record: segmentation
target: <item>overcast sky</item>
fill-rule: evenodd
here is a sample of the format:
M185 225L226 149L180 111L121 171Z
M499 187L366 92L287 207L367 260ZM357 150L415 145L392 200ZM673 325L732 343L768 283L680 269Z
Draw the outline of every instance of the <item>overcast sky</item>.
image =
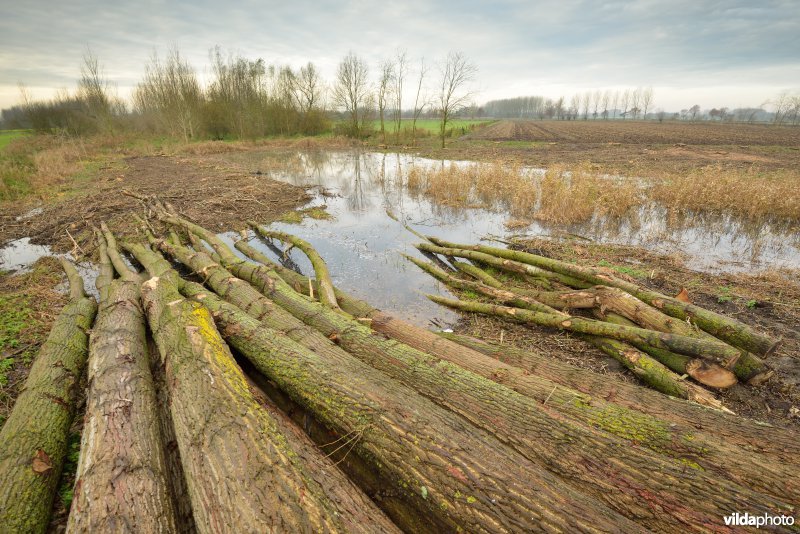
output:
M412 59L424 56L431 64L451 50L460 50L478 66L476 101L525 95L568 96L578 91L653 85L656 106L673 112L699 103L703 108L756 106L783 90L800 90L800 2L796 0L705 1L697 0L577 1L573 0L449 1L399 0L379 3L362 0L263 0L197 1L0 0L0 108L19 103L18 82L25 83L35 97L50 97L60 88L74 89L87 45L98 56L107 76L125 97L140 78L149 55L176 47L195 65L201 75L207 70L209 49L215 45L254 59L297 66L313 60L330 80L340 59L350 50L367 59L375 75L377 63L402 46Z

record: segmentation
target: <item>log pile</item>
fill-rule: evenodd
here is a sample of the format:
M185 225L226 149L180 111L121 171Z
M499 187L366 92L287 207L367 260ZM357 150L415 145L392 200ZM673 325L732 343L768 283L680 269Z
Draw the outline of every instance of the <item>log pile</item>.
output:
M157 236L148 222L140 221L141 239L119 243L105 226L97 232L100 258L99 313L67 263L74 291L0 436L0 531L44 532L63 458L67 429L73 413L74 386L88 358L87 404L79 465L67 532L228 532L520 532L525 531L624 532L728 532L724 518L734 512L792 515L800 494L796 481L800 449L793 433L726 414L709 391L676 375L676 371L713 388L768 380L770 371L762 359L775 344L748 327L596 273L431 239L419 248L437 259L437 264L411 260L454 290L480 294L482 302L435 298L450 307L571 330L622 360L655 391L594 374L548 358L453 335L441 335L410 325L335 288L323 259L303 240L250 223L258 236L295 246L309 257L315 272L313 280L274 263L241 239L233 250L213 233L156 203L152 209L168 232ZM527 288L500 281L486 266L503 269L542 284ZM594 309L603 320L569 312ZM124 252L141 271L132 269L120 253Z

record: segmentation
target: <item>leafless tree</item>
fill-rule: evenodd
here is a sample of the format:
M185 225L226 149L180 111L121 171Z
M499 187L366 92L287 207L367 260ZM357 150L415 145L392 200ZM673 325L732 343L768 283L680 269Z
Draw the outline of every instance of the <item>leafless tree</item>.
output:
M577 93L571 97L569 109L569 114L571 119L573 120L577 119L579 113L580 101L580 95Z
M699 105L695 104L688 110L690 117L691 115L691 120L694 121L701 108L700 107Z
M648 109L650 109L653 103L653 90L652 86L647 86L649 87L641 89L641 104L643 111L643 119L647 118Z
M438 101L440 117L440 129L441 145L444 149L447 130L447 124L451 119L453 114L470 101L472 93L465 90L465 86L472 81L477 71L477 67L472 63L460 52L451 51L445 60L444 64L440 66L441 80Z
M641 110L640 106L642 99L642 89L643 88L639 87L632 91L631 96L631 111L633 114L633 118L636 119L638 114Z
M430 103L428 97L422 94L425 76L427 75L428 69L425 64L425 60L424 57L420 59L420 64L418 81L413 112L412 125L412 145L416 146L416 124L419 117L423 111Z
M583 120L588 120L588 117L591 99L591 92L587 91L581 95L581 101Z
M604 119L608 119L608 109L610 98L610 91L606 89L603 93L601 101L602 115Z
M630 102L630 89L625 89L622 94L620 98L620 104L622 108L622 117L627 118L628 107Z
M390 98L394 80L394 62L391 60L387 60L381 63L377 89L376 98L379 115L381 136L382 136L382 143L386 144L385 119L385 112Z
M396 140L398 143L401 129L402 113L402 105L403 87L406 75L408 71L408 60L406 50L398 49L395 59L394 93L395 99L394 120L395 124Z
M152 117L159 129L164 130L175 136L180 135L187 141L195 137L201 120L201 107L203 103L203 94L194 70L188 62L182 58L178 49L170 50L163 62L155 52L146 67L143 81L139 83L133 94L134 105L142 115Z
M337 70L336 81L333 91L333 99L336 106L344 109L349 116L349 133L354 136L359 137L364 121L363 113L368 109L366 105L369 97L368 80L368 67L364 60L350 52L340 63Z
M601 96L601 90L597 90L592 93L592 107L593 111L592 115L595 120L597 119L599 106L600 106Z
M615 90L613 93L612 102L611 106L613 111L613 118L616 118L618 105L620 97L620 94L618 90Z

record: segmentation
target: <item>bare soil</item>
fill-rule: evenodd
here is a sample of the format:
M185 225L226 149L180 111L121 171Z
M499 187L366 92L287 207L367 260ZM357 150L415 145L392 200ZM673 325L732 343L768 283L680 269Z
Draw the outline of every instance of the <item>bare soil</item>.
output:
M0 205L0 243L23 237L31 237L33 243L50 245L58 252L72 251L74 256L89 257L94 250L92 229L104 221L122 238L136 233L135 214L144 215L144 203L137 198L157 195L162 201L171 203L184 216L208 228L222 231L246 228L246 220L270 221L306 202L308 198L303 189L261 176L221 167L206 161L201 156L187 155L129 157L100 170L95 180L86 184L74 184L59 195L55 201L44 204L35 202ZM43 208L40 214L19 220L15 219L36 207Z
M732 168L756 167L766 170L800 167L800 128L764 125L641 121L551 121L505 120L482 127L451 144L444 150L431 146L422 148L421 155L459 159L499 159L537 167L546 167L557 164L590 163L607 172L629 175L658 175L665 172L680 172L711 164Z
M603 245L572 239L527 238L519 242L519 248L541 255L592 266L609 265L623 276L632 273L636 282L670 295L675 295L685 287L694 303L750 324L782 341L777 351L766 360L776 371L775 376L763 386L736 385L718 395L728 408L741 415L783 426L800 426L800 285L797 272L777 271L753 274L732 274L716 275L695 271L687 267L679 256L664 256L650 253L636 247ZM491 341L503 343L533 351L608 375L610 379L637 381L623 366L588 343L564 332L543 327L514 324L498 319L475 315L465 315L457 327L457 332Z

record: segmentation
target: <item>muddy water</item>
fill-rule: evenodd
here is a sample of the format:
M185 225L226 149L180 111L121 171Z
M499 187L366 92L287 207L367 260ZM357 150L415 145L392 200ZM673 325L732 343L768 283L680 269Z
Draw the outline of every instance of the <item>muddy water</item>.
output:
M523 230L510 231L503 225L510 217L501 211L437 205L408 191L401 177L412 166L447 165L451 162L435 161L404 154L314 151L283 153L252 152L221 155L220 158L249 172L265 174L277 179L308 188L314 197L309 206L325 205L333 220L306 219L300 224L275 223L273 227L299 236L311 242L328 262L335 284L381 308L421 324L433 321L442 325L454 319L453 315L424 299L423 293L447 293L444 289L404 259L401 254L417 254L412 244L419 241L386 212L421 232L459 242L474 242L490 236L505 238L513 234L538 235L574 234L597 242L634 245L662 253L680 253L692 269L726 272L784 267L800 268L800 240L795 229L768 226L752 227L731 217L672 214L656 205L644 206L631 218L620 220L596 218L586 223L566 226L534 223ZM313 271L302 253L291 250L286 259L307 275ZM278 252L257 239L252 239L255 246L275 259L280 259Z

